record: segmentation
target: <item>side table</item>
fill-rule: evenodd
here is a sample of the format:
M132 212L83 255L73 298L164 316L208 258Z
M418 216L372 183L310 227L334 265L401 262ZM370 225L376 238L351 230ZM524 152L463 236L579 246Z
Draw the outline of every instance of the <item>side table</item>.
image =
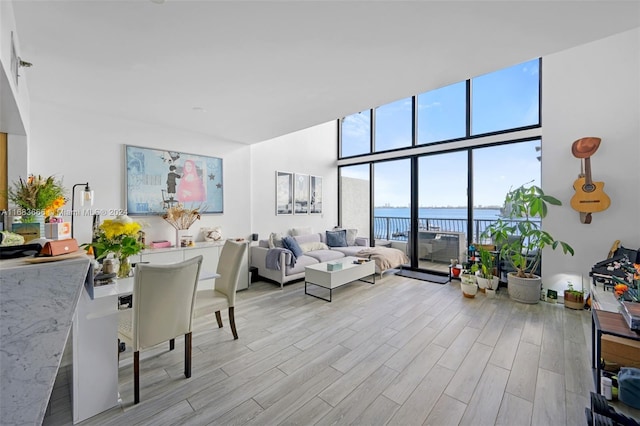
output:
M596 392L600 394L601 378L601 339L603 334L610 335L633 340L640 341L640 333L634 331L629 328L621 313L609 312L594 308L592 311L592 366L594 373L594 379Z

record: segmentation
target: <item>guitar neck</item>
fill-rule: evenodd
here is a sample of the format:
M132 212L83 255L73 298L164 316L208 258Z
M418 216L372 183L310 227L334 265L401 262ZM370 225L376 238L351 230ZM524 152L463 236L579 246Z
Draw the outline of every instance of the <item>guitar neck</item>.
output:
M591 157L587 157L584 159L585 175L585 184L588 185L592 185L591 171L590 158Z

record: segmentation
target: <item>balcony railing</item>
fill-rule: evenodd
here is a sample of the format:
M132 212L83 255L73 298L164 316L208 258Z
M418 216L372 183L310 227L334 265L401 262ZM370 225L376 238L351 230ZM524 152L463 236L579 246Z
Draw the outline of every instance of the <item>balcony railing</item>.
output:
M398 217L382 217L376 216L374 219L374 235L375 239L403 241L407 241L410 230L410 218ZM466 219L444 218L418 218L418 229L425 230L459 232L466 233L468 220ZM488 219L474 219L473 236L472 241L482 243L489 243L489 241L480 241L480 237L486 228L497 221Z

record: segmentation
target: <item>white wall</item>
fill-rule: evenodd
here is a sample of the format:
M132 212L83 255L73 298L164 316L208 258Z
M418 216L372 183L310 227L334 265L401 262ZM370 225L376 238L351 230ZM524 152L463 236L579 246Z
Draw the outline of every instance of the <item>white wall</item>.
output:
M314 232L321 232L331 228L337 224L337 122L333 121L269 140L252 146L251 169L252 228L252 232L258 233L261 239L266 239L271 232L286 232L295 227L311 227ZM323 215L296 215L276 216L275 184L277 171L286 171L296 173L314 175L323 177Z
M250 147L245 145L216 141L198 134L187 133L179 130L77 111L64 110L52 105L33 102L31 108L30 172L43 175L56 175L63 178L63 182L70 192L73 184L89 182L95 193L96 200L93 209L104 209L108 210L125 209L125 189L124 144L173 150L223 158L224 186L224 213L204 216L191 227L195 236L202 226L221 226L224 237L248 237L250 232L250 159ZM175 231L169 224L157 216L134 217L150 225L145 229L148 241L164 239L175 241ZM74 218L75 237L81 242L90 242L91 216ZM70 202L64 208L71 210ZM77 197L81 191L77 188ZM79 204L76 199L76 210Z
M598 261L605 259L614 240L620 240L624 246L637 249L640 245L640 100L640 29L636 29L543 58L543 86L542 109L543 136L542 185L546 192L559 198L563 203L563 207L552 207L543 227L557 238L569 242L576 251L575 257L563 256L550 250L544 251L543 270L544 288L565 289L567 279L577 280L575 274L583 275L586 283L591 266ZM586 136L600 137L603 141L591 160L593 181L605 182L604 191L612 200L609 210L593 214L592 224L580 224L578 213L570 207L570 200L574 193L572 186L580 170L580 161L571 155L571 145L575 140Z

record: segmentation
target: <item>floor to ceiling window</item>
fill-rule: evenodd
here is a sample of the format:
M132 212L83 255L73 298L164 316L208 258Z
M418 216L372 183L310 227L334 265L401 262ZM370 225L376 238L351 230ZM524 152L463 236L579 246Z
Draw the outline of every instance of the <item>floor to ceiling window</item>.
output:
M527 183L531 183L539 186L541 173L539 157L540 139L530 141L473 149L473 200L474 206L473 241L485 244L490 244L494 242L482 238L482 233L486 227L502 215L504 207L503 203L505 194L511 189Z
M452 259L462 259L467 245L467 225L469 217L468 212L467 186L468 182L467 152L462 150L454 152L423 156L418 158L418 193L419 197L418 224L418 264L420 269L448 271L448 266Z
M366 154L371 152L371 114L369 110L357 113L344 117L341 121L341 142L340 157L348 157L357 155Z
M410 160L406 159L380 162L374 164L374 234L377 241L385 241L395 247L409 253L409 247L407 243L411 232L410 220L411 196L411 183Z
M408 147L412 146L412 129L413 115L412 98L407 98L375 108L374 144L376 152L385 151Z
M507 191L528 182L540 184L540 81L541 59L530 61L354 114L341 120L339 165L341 177L349 177L359 171L366 174L366 184L358 188L369 193L352 194L350 188L341 183L340 223L344 226L365 217L375 243L403 247L411 257L411 268L443 271L453 259L464 260L468 244L482 242L480 236L485 227L502 214L502 202ZM354 199L367 199L368 214L361 210L354 216ZM371 165L373 169L373 186L369 184Z

